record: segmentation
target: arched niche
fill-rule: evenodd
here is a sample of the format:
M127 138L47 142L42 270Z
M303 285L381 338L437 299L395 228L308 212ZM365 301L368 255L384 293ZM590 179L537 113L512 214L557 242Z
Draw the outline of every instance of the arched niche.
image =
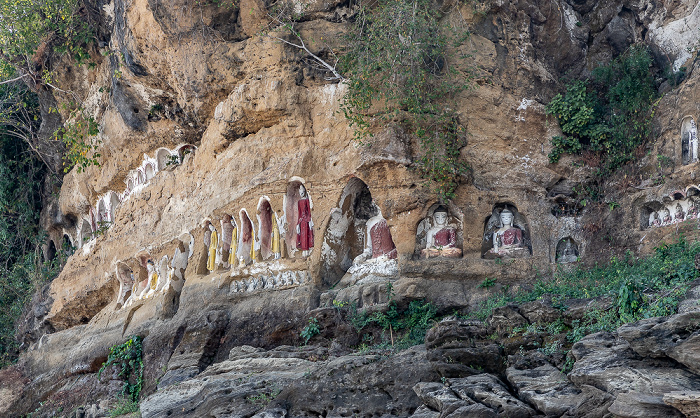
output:
M442 254L438 252L433 256L438 257L442 256L453 257L460 257L463 243L463 234L462 230L461 212L453 205L445 205L436 203L429 207L425 218L418 223L416 229L416 245L414 253L414 258L429 258L424 250L427 249L429 236L433 237L433 243L440 247L444 246L446 250ZM434 236L439 227L435 218L436 210L439 212L446 212L446 219L444 225L445 232L441 233L436 243ZM442 237L447 236L449 241L454 238L454 244L443 244ZM457 250L447 251L448 245Z
M75 246L74 248L73 240L68 233L64 233L63 236L62 242L61 249L66 256L67 257L71 256L74 252Z
M55 245L53 240L49 240L46 252L46 261L50 262L54 260L56 256L57 252L57 250L56 245Z
M687 116L682 120L681 127L682 160L682 165L693 163L698 161L698 141L696 124L694 120L691 116Z
M135 182L133 177L130 173L129 175L125 180L126 186L126 190L129 192L133 190L135 186Z
M482 258L488 259L506 257L516 258L528 256L532 254L531 238L529 225L524 215L520 213L515 205L510 202L505 202L494 205L491 215L487 216L484 222L484 232L482 244ZM503 225L503 219L510 220L513 225ZM494 236L499 247L498 251L494 246Z
M78 231L78 247L80 248L84 244L88 242L92 237L92 230L90 224L90 220L87 218L83 218Z
M570 263L578 261L579 253L579 249L578 245L575 240L571 237L565 237L560 240L557 244L556 249L556 263Z
M273 256L272 247L272 235L273 221L272 217L275 216L271 206L270 199L266 196L262 196L259 200L257 207L258 231L258 240L260 244L260 256L262 260L267 260Z
M200 223L201 228L202 240L201 255L197 264L196 265L196 274L207 274L208 272L207 268L209 257L209 251L211 243L211 238L212 232L209 227L212 223L209 217L203 219Z
M117 264L115 273L120 286L116 304L116 309L119 309L132 294L132 291L134 287L134 277L132 269L125 263L120 260Z
M660 211L664 208L664 205L659 202L648 202L641 207L640 212L640 229L646 229L653 226L660 226L661 220L662 215Z
M183 144L176 147L175 151L179 157L180 164L181 163L183 163L188 155L190 155L194 154L197 149L197 147L193 145L189 144Z
M160 171L164 170L169 167L179 164L180 160L179 156L177 154L173 154L166 148L159 148L156 152L155 158L157 163L157 170Z
M98 229L102 227L105 223L111 222L111 218L108 206L104 197L99 199L97 205L97 225Z
M289 256L294 256L297 250L309 252L313 246L313 231L311 219L305 220L300 224L300 207L307 208L309 213L309 218L313 203L308 191L302 178L294 176L288 181L287 188L284 197L284 210L287 229L285 236L285 241L289 252ZM297 234L297 226L300 226L301 237ZM303 198L306 202L300 202Z
M364 252L366 237L366 224L368 220L378 214L378 209L372 201L372 197L368 186L358 178L351 178L343 190L338 202L338 207L331 211L330 219L324 235L323 245L321 251L321 277L324 285L331 286L338 282L352 265L354 259Z
M109 221L114 223L116 211L121 203L121 199L120 199L118 194L112 191L107 193L107 198L109 209Z
M156 168L154 164L154 163L150 162L150 161L145 164L143 170L145 177L145 182L149 181L155 176L156 172Z
M246 209L241 209L239 212L239 229L240 227L239 236L239 243L237 252L237 256L240 261L242 259L244 264L248 264L254 261L255 239L254 225Z
M146 183L146 177L144 171L140 168L136 170L135 177L135 182L137 186L142 185Z

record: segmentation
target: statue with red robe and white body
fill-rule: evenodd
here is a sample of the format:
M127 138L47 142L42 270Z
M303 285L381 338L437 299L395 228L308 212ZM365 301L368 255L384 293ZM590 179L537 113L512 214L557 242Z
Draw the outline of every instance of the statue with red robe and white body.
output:
M298 217L296 229L297 236L296 243L297 249L302 250L302 256L306 257L309 255L314 244L313 222L311 218L311 208L310 201L306 193L305 187L302 184L299 188L300 199L297 203L298 211Z

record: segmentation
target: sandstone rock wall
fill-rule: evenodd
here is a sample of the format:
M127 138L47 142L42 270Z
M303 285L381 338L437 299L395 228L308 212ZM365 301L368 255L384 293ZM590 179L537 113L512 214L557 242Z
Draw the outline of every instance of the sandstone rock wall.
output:
M311 65L303 52L261 33L270 3L248 0L239 4L175 1L116 0L100 3L102 24L91 56L97 68L77 67L60 58L59 86L77 93L100 125L100 166L65 175L57 207L43 219L55 243L67 235L78 249L46 292L46 307L34 316L41 329L27 335L20 373L32 381L22 392L24 399L5 402L9 411L23 411L78 377L97 372L110 346L133 334L146 335L146 392L155 392L157 377L164 386L196 376L213 363L226 359L231 349L244 344L269 348L298 342L307 311L340 299L366 307L387 302L384 283L392 281L399 300L429 299L445 310L471 308L489 294L476 286L489 276L504 285L520 286L557 268L557 247L567 239L576 244L580 264L592 264L621 252L648 253L659 243L682 234L694 240L699 232L693 219L651 229L643 220L661 204L673 205L695 193L697 163L682 166L681 124L687 116L699 119L694 57L684 52L696 42L690 29L698 13L692 2L626 1L445 3L443 19L472 34L458 48L472 57L454 64L459 74L474 73L474 87L459 94L453 106L470 135L461 155L471 168L449 205L451 215L460 225L461 258L420 260L415 234L439 199L411 166L419 147L411 134L396 126L377 127L371 146L359 145L338 107L346 86L325 79L326 74ZM573 204L574 186L586 183L595 167L566 156L557 164L548 163L551 137L560 132L555 120L545 114L544 105L560 88L563 75L582 76L636 42L646 42L654 52L657 66L685 67L686 80L678 87L662 86L665 93L655 109L653 139L636 162L605 184L605 202L583 206ZM264 195L278 219L288 219L288 201L302 180L311 198L314 244L310 257L293 252L293 239L283 239L281 260L258 260L252 265L209 272L202 220L209 218L221 236L220 220L246 210L258 231L257 207ZM308 3L300 29L315 54L341 47L356 4L336 2ZM347 274L352 259L364 250L363 212L373 200L387 221L399 256L394 265ZM188 252L184 282L126 307L120 300L132 285L118 270L125 265L138 283L149 278L144 260L173 260L176 250ZM506 260L483 258L491 238L484 235L491 215L507 206L514 209L527 229L528 255ZM159 149L173 151L184 144L192 151L172 165L158 167ZM280 230L284 238L296 226L287 221ZM143 163L152 157L157 168L148 173ZM55 101L68 101L70 96L54 91ZM98 228L96 220L109 219L106 228ZM411 394L410 410L420 405Z

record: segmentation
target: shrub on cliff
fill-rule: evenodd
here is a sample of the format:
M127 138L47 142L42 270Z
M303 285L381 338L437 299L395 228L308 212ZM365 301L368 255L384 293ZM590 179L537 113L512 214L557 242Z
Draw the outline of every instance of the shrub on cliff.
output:
M547 112L555 116L560 124L563 135L552 138L553 148L549 155L550 162L557 162L563 153L574 154L586 150L602 154L608 169L613 170L633 159L635 149L648 138L653 114L653 104L656 97L651 56L645 46L634 46L608 64L596 68L589 79L572 81L566 87L566 92L555 96L547 106Z
M398 122L418 138L420 148L415 165L423 177L432 182L436 191L444 199L452 198L462 176L469 167L460 158L460 150L466 143L466 131L455 110L450 107L450 98L469 86L470 77L468 73L458 73L453 65L459 50L458 45L469 35L465 29L441 24L442 12L431 0L379 0L375 2L361 3L348 39L348 49L340 62L348 89L340 107L354 128L356 139L361 142L370 139L372 126Z
M41 71L49 52L67 53L79 63L88 58L85 45L91 41L92 35L89 16L86 5L82 0L0 0L0 59L26 70L34 79L44 77L46 73L30 74L35 70Z
M677 242L670 244L663 244L657 247L654 254L645 258L636 258L629 252L623 257L613 257L610 262L590 268L580 267L571 271L558 271L551 280L541 280L528 290L495 294L483 303L480 309L470 314L473 318L486 319L496 307L503 306L509 303L533 301L550 294L553 303L566 311L566 299L606 297L613 301L609 308L589 311L581 321L577 321L572 328L567 330L569 339L574 342L588 334L600 331L612 331L624 324L646 318L676 314L678 305L693 282L699 275L695 265L695 257L700 251L700 243L688 243L681 237Z

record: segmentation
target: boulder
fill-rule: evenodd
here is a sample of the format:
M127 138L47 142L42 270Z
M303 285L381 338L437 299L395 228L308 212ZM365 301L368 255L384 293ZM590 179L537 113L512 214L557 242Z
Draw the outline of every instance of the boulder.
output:
M548 416L562 416L574 408L580 403L581 391L569 382L562 372L550 364L545 364L532 369L518 369L513 366L506 370L507 379L518 392L519 398L526 401Z
M535 411L527 405L509 393L504 384L495 376L485 373L464 378L450 380L450 388L462 399L470 399L476 401L493 409L499 417L526 418L535 415Z
M476 321L462 321L454 319L450 319L442 321L427 332L426 337L427 358L432 363L433 367L441 376L450 377L462 377L481 373L485 371L493 373L502 372L504 367L501 346L491 342L481 342L477 340L486 338L486 330L482 322Z
M662 394L651 394L635 392L628 392L619 394L608 410L616 416L624 418L649 417L682 417L683 415L676 409L664 403Z
M568 378L578 386L589 385L605 391L617 397L609 410L619 416L675 416L676 411L664 404L662 397L667 393L671 392L700 390L700 378L692 373L678 366L674 361L661 358L643 358L631 348L626 340L610 333L602 332L587 336L572 347L572 354L577 359Z
M668 405L669 405L682 412L686 417L700 417L700 391L680 391L676 392L670 392L663 395L663 402Z
M520 314L517 306L512 304L508 305L499 307L495 309L487 321L490 332L496 332L500 334L508 332L514 328L528 325L528 320Z

